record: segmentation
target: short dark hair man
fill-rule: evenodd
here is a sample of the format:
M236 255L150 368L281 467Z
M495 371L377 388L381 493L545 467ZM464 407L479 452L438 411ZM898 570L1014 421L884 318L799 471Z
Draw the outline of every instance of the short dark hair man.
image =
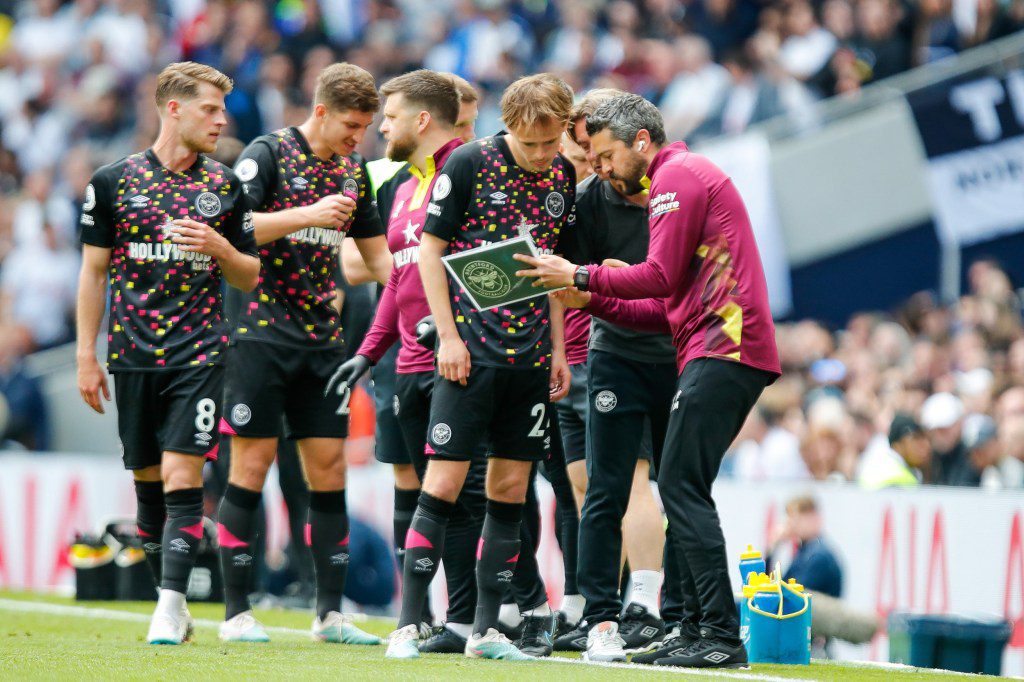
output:
M225 415L220 429L233 437L229 481L219 513L221 563L224 574L226 616L219 633L224 641L267 641L267 634L252 615L247 595L258 506L267 471L277 455L281 421L285 417L288 438L296 440L310 489L307 541L313 556L317 594L312 636L319 641L377 645L379 639L360 630L340 610L348 559L348 526L344 446L350 393L327 393L329 379L344 359L344 345L335 298L335 279L341 243L346 235L352 236L377 279L385 282L390 273L390 256L363 167L351 157L380 105L372 75L357 66L338 62L319 74L313 108L305 122L257 138L245 149L235 167L254 209L255 236L262 258L259 286L246 300L235 324L224 395Z
M119 431L125 468L133 471L138 505L137 522L146 556L162 589L146 640L156 644L181 644L191 633L191 620L185 607L185 591L203 533L202 467L206 458L216 459L218 440L217 425L224 373L221 363L225 348L220 280L249 291L256 285L259 269L251 217L240 181L228 167L209 158L227 122L224 99L233 87L229 78L211 67L191 62L170 64L158 75L156 97L161 132L151 148L97 170L88 186L81 216L83 256L78 296L78 386L84 400L97 412L104 413L99 394L110 400L106 379L96 359L96 338L105 309L108 280L110 289L108 369L114 376Z
M582 504L577 582L585 603L582 623L555 641L558 648L585 649L589 625L621 620L619 631L626 651L643 652L662 640L668 619L678 616L670 606L678 601L670 591L660 604L665 532L650 483L654 449L661 450L675 386L675 352L670 335L639 332L596 318L587 327L590 332L589 355L583 365L573 365L570 333L574 312L590 322L586 311L572 310L566 312L567 346L573 378L569 398L556 404L566 448L569 476L586 497ZM588 118L601 104L625 92L604 88L590 91L574 105L569 133L585 152L597 175L579 184L577 191L577 241L581 262L615 262L624 265L643 262L647 255L649 238L646 192L626 196L621 185L611 181L606 170L596 160L586 128ZM631 569L629 594L619 594L620 562L606 560L624 549ZM593 651L587 653L589 660L606 660L603 654ZM577 441L587 440L570 448L568 443L578 433ZM624 660L624 655L615 652L611 659ZM582 402L582 411L572 409Z
M658 660L658 664L697 667L745 665L746 661L730 580L724 539L710 492L725 453L763 389L781 374L763 270L747 212L732 180L706 158L690 152L682 142L667 144L661 114L654 105L637 95L624 95L605 102L588 118L587 129L597 161L632 195L649 188L650 247L646 262L628 267L578 266L556 256L519 257L533 267L518 274L539 278L535 285L577 287L561 296L573 306L586 306L594 315L641 329L672 332L676 347L679 376L658 476L659 489L669 522L670 540L680 566L685 610L680 633L691 640L678 655ZM590 630L596 649L616 653L622 647L611 623L602 623Z

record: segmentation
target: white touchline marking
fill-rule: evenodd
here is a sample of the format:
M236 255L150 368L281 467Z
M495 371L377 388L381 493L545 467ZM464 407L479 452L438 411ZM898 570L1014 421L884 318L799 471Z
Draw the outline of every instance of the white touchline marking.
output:
M0 599L0 610L123 621L144 623L150 620L150 615L105 608L76 606L6 599ZM550 663L617 668L654 674L658 673L714 676L726 679L758 680L765 682L788 682L789 678L764 675L754 673L746 674L738 672L716 671L702 671L677 668L661 668L621 663L601 663L555 657L537 659L541 663ZM265 631L272 633L309 637L309 631L277 626L266 626ZM220 622L207 619L196 619L195 623L197 627L212 628L219 627Z
M95 618L133 622L149 622L150 615L105 608L76 606L6 599L0 598L0 610L57 615ZM726 679L755 680L766 682L788 682L794 678L781 677L755 673L734 672L722 670L706 670L669 667L657 667L645 665L622 663L604 663L557 657L540 658L537 662L588 666L668 674L699 675ZM970 675L967 673L921 668L891 663L845 661L837 662L837 666L898 670L902 672L912 672L921 674ZM267 632L308 637L310 631L279 626L264 626ZM205 619L195 619L195 624L201 628L219 628L220 621ZM826 675L827 670L820 670Z

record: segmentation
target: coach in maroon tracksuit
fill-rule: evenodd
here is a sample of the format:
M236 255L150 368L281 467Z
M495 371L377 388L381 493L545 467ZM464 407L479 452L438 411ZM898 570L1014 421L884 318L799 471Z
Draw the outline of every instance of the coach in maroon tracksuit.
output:
M588 131L597 161L628 186L630 195L649 188L650 247L647 261L630 267L578 266L551 255L525 260L535 267L519 274L538 277L537 286L576 286L564 296L570 305L585 306L593 315L642 330L672 332L680 372L659 473L659 489L675 539L674 547L682 570L686 609L673 655L657 659L657 664L699 667L734 667L746 664L730 582L724 539L710 491L724 454L763 389L781 374L764 273L744 203L729 177L706 158L690 152L682 142L666 145L662 117L653 104L636 95L624 95L604 103L588 120Z

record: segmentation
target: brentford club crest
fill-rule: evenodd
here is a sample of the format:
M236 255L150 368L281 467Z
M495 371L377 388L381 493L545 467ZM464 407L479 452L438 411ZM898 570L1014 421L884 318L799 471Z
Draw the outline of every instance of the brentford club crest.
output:
M203 192L195 199L195 208L203 217L215 217L221 210L221 202L219 197L215 194L211 192Z

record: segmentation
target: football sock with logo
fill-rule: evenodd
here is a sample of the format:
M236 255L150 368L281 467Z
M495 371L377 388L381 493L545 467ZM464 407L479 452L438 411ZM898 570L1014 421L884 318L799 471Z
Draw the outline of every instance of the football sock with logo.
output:
M405 557L403 571L403 592L401 613L398 624L399 628L420 622L430 583L436 573L443 551L446 528L455 508L455 504L435 497L424 491L420 494L417 508L412 518L405 543Z
M521 611L525 612L547 602L547 592L536 558L536 549L539 544L539 507L531 504L529 497L523 509L523 521L520 527L521 550L511 585L510 595Z
M189 488L165 493L167 516L163 533L162 589L175 591L182 594L186 594L190 574L195 562L200 542L203 536L203 488Z
M405 539L413 516L416 510L420 493L419 489L406 490L394 488L394 511L393 520L394 542L399 567L402 568L405 551Z
M138 534L147 562L154 578L154 585L160 585L162 573L162 536L167 514L166 509L162 481L143 481L135 480L135 487L137 502L137 526Z
M520 504L499 502L488 499L487 510L477 556L477 565L476 569L478 593L473 633L484 636L490 628L497 628L499 612L503 596L508 589L518 561L521 544L520 531L524 505Z
M663 578L662 572L653 570L636 570L631 573L630 580L629 596L624 601L625 606L635 603L645 607L650 615L660 618L659 601Z
M224 584L225 620L229 620L235 616L250 609L248 595L251 584L251 575L253 560L253 544L256 538L257 516L261 494L229 483L219 509L218 524L219 552Z
M313 558L316 580L316 614L322 620L331 611L341 612L342 597L349 560L349 523L347 515L345 489L334 491L311 491L307 531L307 538Z

